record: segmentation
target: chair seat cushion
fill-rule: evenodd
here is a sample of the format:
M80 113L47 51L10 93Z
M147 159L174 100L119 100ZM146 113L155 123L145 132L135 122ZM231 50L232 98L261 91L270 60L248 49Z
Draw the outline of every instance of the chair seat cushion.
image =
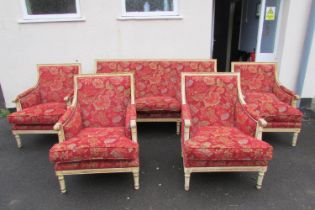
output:
M66 104L64 103L44 103L46 104L41 104L18 111L9 115L8 116L8 121L13 124L28 125L54 125L65 112L66 110Z
M184 152L185 157L189 160L229 160L233 161L240 160L254 161L259 160L271 160L272 156L272 147L267 143L247 135L235 128L230 127L214 126L205 126L200 128L196 130L196 134L190 139L184 142Z
M261 117L263 118L268 122L301 122L302 120L302 112L296 108L285 103L279 100L274 94L270 93L262 93L250 92L246 94L245 100L248 105L248 111L253 115L257 117Z
M181 106L180 102L176 99L171 97L161 96L155 96L153 97L149 97L137 98L136 101L136 107L137 111L180 111L181 107Z
M85 128L80 131L78 135L63 142L55 145L51 148L50 153L50 160L53 162L76 162L80 161L103 160L130 160L138 158L138 144L127 138L124 134L124 127L108 127L106 128Z

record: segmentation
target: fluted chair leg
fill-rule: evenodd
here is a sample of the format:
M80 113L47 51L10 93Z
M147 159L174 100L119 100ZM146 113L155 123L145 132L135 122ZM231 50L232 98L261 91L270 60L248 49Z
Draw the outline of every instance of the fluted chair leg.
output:
M292 146L295 147L297 143L299 132L295 132L293 135Z
M66 193L66 189L64 177L63 175L57 175L60 187L61 193L64 193L62 194Z
M257 189L261 189L262 188L262 184L265 172L261 171L258 173L257 185L256 186Z
M137 169L137 170L133 172L134 183L134 187L137 191L140 187L139 180L139 169Z
M187 171L186 170L184 175L185 179L185 191L189 191L190 183L190 179L191 173Z
M177 121L176 124L176 134L179 135L180 133L180 121Z
M14 134L16 140L17 146L19 149L22 147L21 139L19 134Z

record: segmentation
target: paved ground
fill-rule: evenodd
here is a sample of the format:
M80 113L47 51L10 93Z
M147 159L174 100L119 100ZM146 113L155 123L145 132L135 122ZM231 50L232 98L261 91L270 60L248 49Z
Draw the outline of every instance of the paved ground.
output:
M54 174L52 165L48 161L48 150L57 140L56 136L43 135L23 136L23 142L24 146L22 150L18 150L5 119L0 119L0 209L24 209L28 210L57 209L178 209L279 209L315 209L315 121L309 118L303 125L303 131L300 136L298 146L294 148L290 146L290 134L280 134L264 135L265 140L274 146L274 158L265 177L263 189L259 191L255 189L256 173L238 173L192 174L190 192L184 192L184 184L179 137L175 135L175 124L163 123L158 124L150 123L139 125L139 138L141 150L141 176L140 182L141 186L139 191L133 190L132 174L83 175L66 177L66 183L68 191L66 195L60 194L57 180Z

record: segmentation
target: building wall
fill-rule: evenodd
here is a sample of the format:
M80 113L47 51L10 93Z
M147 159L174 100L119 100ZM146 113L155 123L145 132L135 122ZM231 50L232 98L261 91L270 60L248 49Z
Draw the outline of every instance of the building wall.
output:
M304 43L305 36L307 27L309 14L312 0L284 0L282 20L280 28L279 45L277 55L277 59L280 65L279 72L279 78L281 83L292 90L296 90L297 78L298 78L301 56L303 51Z
M212 0L179 0L179 11L183 19L179 20L134 20L122 21L117 19L121 14L121 0L80 0L82 16L87 20L83 22L36 23L21 24L17 22L22 16L20 1L14 1L0 0L1 4L0 11L0 56L1 60L0 79L6 102L8 107L14 107L12 100L19 93L35 84L36 78L36 63L60 63L77 62L82 63L82 72L87 74L95 71L94 60L98 58L187 58L193 59L210 58L210 53L212 14Z
M304 98L311 98L315 99L315 33L314 33L312 41L311 51L309 56L309 60L307 66L307 70L301 96Z

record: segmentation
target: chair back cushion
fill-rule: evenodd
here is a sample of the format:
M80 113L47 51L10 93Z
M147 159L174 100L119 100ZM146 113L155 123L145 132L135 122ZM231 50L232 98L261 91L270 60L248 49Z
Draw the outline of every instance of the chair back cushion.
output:
M38 84L39 88L41 101L42 103L57 102L64 102L64 97L74 92L74 75L79 74L80 68L80 64L75 64L71 65L68 64L64 65L38 65L39 76L39 80Z
M242 62L240 63L236 63L232 64L234 67L234 72L240 72L241 76L241 86L242 90L244 93L249 92L272 92L275 82L276 68L276 64L274 63L250 63Z
M180 91L180 76L181 72L216 72L216 60L184 61L177 61L139 60L128 61L118 60L98 60L97 63L97 73L122 72L128 72L132 71L135 72L136 88L136 98L151 97L165 96L175 98L179 101L181 100Z
M76 103L80 105L81 111L81 115L84 127L121 127L125 125L125 119L127 106L131 103L131 75L123 75L118 76L112 75L89 75L87 76L80 76L76 78L76 88L77 86L76 95L77 93Z
M195 128L202 126L234 126L234 111L236 102L238 99L237 75L229 74L226 75L218 74L211 75L189 76L185 76L185 91L186 103L188 104L192 118L192 123Z

